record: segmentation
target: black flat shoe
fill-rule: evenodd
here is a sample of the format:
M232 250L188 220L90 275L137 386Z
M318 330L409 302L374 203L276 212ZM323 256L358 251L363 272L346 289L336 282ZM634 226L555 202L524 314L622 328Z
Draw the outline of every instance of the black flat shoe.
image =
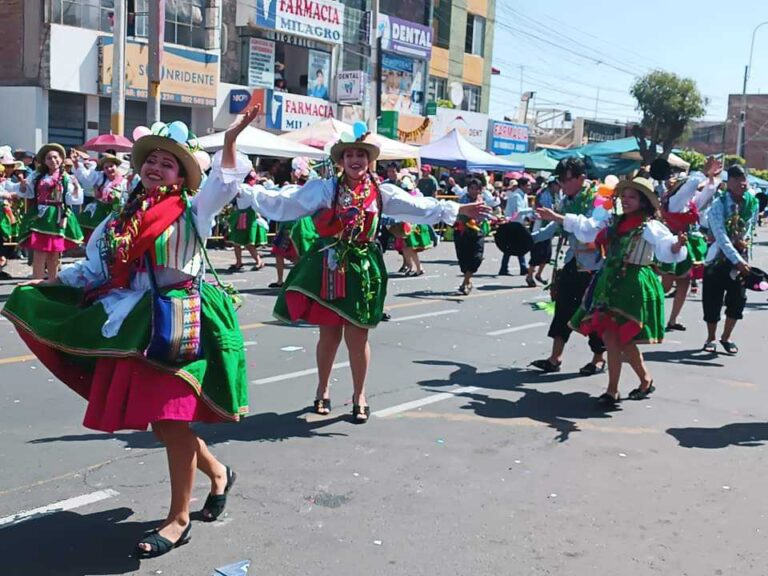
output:
M599 367L594 362L589 362L579 370L579 374L583 376L590 376L605 372L606 368L606 363L602 361L602 365Z
M643 400L649 396L655 391L655 387L652 380L647 388L643 389L639 387L631 391L628 396L630 400Z
M227 500L227 496L235 482L237 477L236 473L227 465L226 470L227 483L223 494L217 495L209 494L204 504L201 514L203 518L206 522L212 522L218 519L223 513L225 509Z
M667 332L672 331L686 331L687 329L686 327L678 322L679 323L671 323L666 326L666 330Z
M739 350L738 347L734 342L730 341L726 341L721 339L720 343L723 347L726 353L730 355L737 355Z
M233 265L235 264L228 266L227 271L229 273L238 273L243 271L244 265Z
M357 404L353 404L352 417L353 415L353 421L358 424L363 424L368 422L370 415L370 406L361 406Z
M268 285L268 288L281 288L283 287L283 283L281 282L273 282Z
M608 409L613 409L617 408L621 400L620 396L618 397L614 397L607 393L603 393L597 400L597 404L601 407Z
M561 364L556 364L548 359L534 360L530 365L540 370L545 373L551 373L560 372L561 368Z
M149 532L148 535L137 544L136 550L140 558L153 558L161 556L169 552L174 549L189 543L191 539L191 521L185 529L180 537L176 542L172 542L164 537L159 535L159 528ZM148 544L152 549L148 551L139 547L140 544Z
M329 415L331 411L332 407L330 399L316 399L314 402L314 413L321 415Z

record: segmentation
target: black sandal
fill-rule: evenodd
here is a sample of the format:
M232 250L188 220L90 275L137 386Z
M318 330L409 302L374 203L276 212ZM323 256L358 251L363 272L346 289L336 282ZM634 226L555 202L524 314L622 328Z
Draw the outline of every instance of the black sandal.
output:
M191 531L191 521L185 529L180 537L176 542L172 542L159 534L159 529L155 529L149 532L146 537L137 544L136 550L141 558L153 558L161 556L169 552L174 549L189 543L191 539L190 533ZM139 547L140 544L148 544L152 549L148 551Z
M329 415L332 409L331 402L330 398L326 399L316 399L314 402L314 413L321 415Z
M551 373L560 372L561 368L561 363L556 364L548 359L534 360L530 365L540 370L545 373Z
M667 332L672 331L686 331L687 329L686 327L678 322L674 323L671 323L666 326L666 330Z
M730 355L737 355L739 350L737 345L733 342L720 339L720 343L723 347L726 353Z
M601 395L597 400L598 405L605 408L609 409L613 408L617 408L621 400L620 396L615 397L610 394L606 392Z
M704 345L702 349L705 352L713 354L717 353L716 341L712 340L708 340Z
M639 387L631 391L628 396L630 400L642 400L646 398L656 390L652 379L648 386L644 389Z
M590 376L605 372L606 368L606 363L602 361L602 364L599 368L596 363L590 362L579 369L579 374L583 376Z
M228 273L238 273L243 271L244 267L244 265L242 264L238 266L238 265L233 264L228 267L227 270Z
M268 288L281 288L283 287L283 283L281 282L273 282L268 285Z
M217 495L209 494L200 513L206 522L212 522L217 520L223 513L225 509L227 500L227 496L235 482L237 477L236 473L227 465L226 470L227 483L223 494Z
M370 415L370 406L361 406L357 404L353 404L352 417L353 415L353 421L358 424L363 424L368 422Z

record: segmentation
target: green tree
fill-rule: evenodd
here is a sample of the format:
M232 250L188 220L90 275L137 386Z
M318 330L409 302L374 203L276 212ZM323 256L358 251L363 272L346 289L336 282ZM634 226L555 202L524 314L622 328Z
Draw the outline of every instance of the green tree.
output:
M634 126L632 132L637 140L644 163L649 164L657 157L667 158L675 145L682 137L690 121L703 116L706 111L705 107L708 102L700 94L693 80L679 77L673 73L660 70L656 70L636 80L629 92L637 100L637 108L643 115L641 124ZM658 152L658 146L663 151Z
M746 166L746 161L743 157L736 155L728 155L726 154L724 158L724 166L726 169L736 164L743 166Z
M684 149L677 154L681 159L690 164L690 171L701 171L705 165L706 159L705 155L694 150Z

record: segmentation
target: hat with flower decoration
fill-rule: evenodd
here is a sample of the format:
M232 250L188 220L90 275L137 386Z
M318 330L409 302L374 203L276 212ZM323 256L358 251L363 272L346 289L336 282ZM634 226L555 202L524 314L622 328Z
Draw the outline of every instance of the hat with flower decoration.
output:
M330 152L331 159L336 163L340 163L342 157L345 150L350 149L361 149L367 151L369 163L374 161L380 156L380 146L376 144L365 123L358 121L353 124L353 133L346 132L341 134L340 139L331 147Z
M154 123L151 128L140 126L134 130L133 135L135 141L131 153L131 159L134 170L139 171L149 155L154 151L161 150L172 154L179 162L184 169L186 186L192 190L196 190L200 187L202 174L201 164L198 157L202 151L196 137L183 122L175 121L168 124L158 122Z

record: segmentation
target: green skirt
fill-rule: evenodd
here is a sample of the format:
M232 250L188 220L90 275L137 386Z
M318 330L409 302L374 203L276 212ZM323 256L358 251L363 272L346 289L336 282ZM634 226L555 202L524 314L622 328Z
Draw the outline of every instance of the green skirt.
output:
M333 238L319 238L293 268L287 278L274 307L273 316L286 323L301 321L318 325L338 325L347 322L362 328L375 328L381 320L386 294L387 276L386 269L378 243L359 245L337 245L338 254L347 249L343 259L345 271L342 277L328 269L326 262L327 252L326 247L337 241ZM343 290L343 296L338 295Z
M605 268L595 275L584 296L583 302L569 322L570 327L585 335L596 333L601 336L607 330L615 331L622 343L658 343L663 341L665 329L664 293L660 280L651 266L627 265L614 273Z
M303 255L309 251L319 237L312 218L308 216L299 219L294 222L290 234L291 240L299 256Z
M113 204L99 201L94 201L83 209L78 217L78 221L81 229L88 230L93 230L111 214L113 210Z
M30 345L43 351L39 357L65 384L86 397L99 358L136 358L167 374L175 376L186 382L214 413L224 420L236 420L248 410L248 385L244 344L234 309L227 295L212 285L204 283L201 290L202 310L201 334L202 358L184 364L170 365L147 359L144 354L150 338L151 322L151 296L148 292L125 319L117 335L111 338L104 337L101 331L107 317L102 304L83 305L84 291L66 286L20 286L13 291L2 312L16 327ZM176 290L167 293L179 295L184 292Z
M695 232L690 234L686 245L687 249L687 256L685 260L679 263L658 263L657 268L661 274L670 275L676 278L684 278L689 276L693 267L704 263L708 248L706 239L700 232Z
M19 225L18 221L14 222L11 219L0 206L0 236L4 242L9 242L18 236L19 230Z
M416 225L408 236L405 237L404 241L405 245L417 251L424 250L432 247L432 240L429 229L429 226L425 225Z
M229 231L228 240L233 243L240 246L263 246L267 244L267 229L258 223L258 217L256 213L253 209L249 208L248 209L233 211L229 218Z
M46 206L44 210L32 209L26 213L20 225L19 234L19 244L24 244L28 241L32 240L35 234L40 234L64 239L69 244L76 246L82 243L84 237L76 215L68 207L60 208L56 206ZM66 218L63 227L59 214L59 210L64 210Z

